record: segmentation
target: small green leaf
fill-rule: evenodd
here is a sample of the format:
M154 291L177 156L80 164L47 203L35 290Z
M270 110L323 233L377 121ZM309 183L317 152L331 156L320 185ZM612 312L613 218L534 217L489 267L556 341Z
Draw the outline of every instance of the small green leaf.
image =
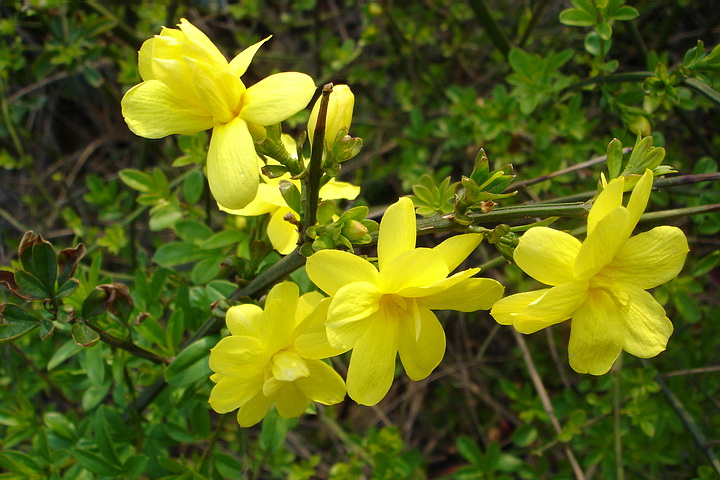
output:
M607 159L609 175L609 180L619 177L622 168L623 152L622 143L616 138L615 138L608 144L607 151Z
M300 191L298 189L292 182L283 179L278 182L278 187L283 198L288 206L295 212L302 212L302 203Z
M482 452L478 446L470 437L465 436L461 436L456 440L456 445L459 453L468 461L473 464L480 464L483 460L483 456Z
M183 241L190 243L200 244L209 238L213 235L213 231L204 223L192 220L184 220L177 222L174 226L174 230Z
M82 317L88 319L102 314L107 307L107 303L111 293L103 289L94 288L86 298L83 303L81 313L82 311Z
M59 298L64 298L69 296L73 294L78 289L79 285L79 281L74 278L69 278L64 284L60 285L55 295Z
M207 253L197 245L191 243L181 242L174 242L162 245L158 248L153 257L153 261L159 265L167 267L194 262L206 257Z
M201 248L205 250L220 248L240 243L246 240L248 235L247 233L239 230L226 230L217 233L208 238L202 243Z
M629 21L634 19L640 15L637 10L631 6L623 5L617 9L611 14L610 19L621 21Z
M609 22L602 22L596 25L595 24L595 29L598 34L602 39L607 41L611 38L612 34L612 28Z
M218 336L211 336L200 339L184 348L175 359L167 368L164 375L165 379L170 385L178 387L188 385L204 377L208 377L212 374L208 362L210 350L218 341Z
M560 13L559 20L562 24L570 26L580 26L585 27L595 25L596 17L583 10L573 8L565 10Z
M0 307L0 317L5 323L0 324L0 345L11 343L36 328L40 327L40 321L32 314L13 304L2 304Z
M135 190L144 193L148 193L153 192L155 185L153 178L150 174L134 169L124 169L119 172L120 179L127 185Z
M123 471L98 454L79 448L73 448L72 450L76 460L81 467L93 473L105 476L118 477L122 475Z
M197 285L202 285L207 283L214 279L221 271L221 264L225 257L224 255L201 259L194 267L191 272L191 281Z
M72 325L71 332L74 341L79 345L85 347L90 347L94 345L98 342L100 338L98 333L91 329L83 322L77 322Z
M186 202L191 205L197 204L202 196L205 181L204 176L200 170L192 170L183 181L183 196Z
M54 330L54 323L50 320L42 318L40 322L40 332L39 332L41 340L45 340L53 334Z
M36 298L51 298L53 291L48 291L46 285L39 279L30 273L24 270L17 270L14 275L15 282L23 293Z

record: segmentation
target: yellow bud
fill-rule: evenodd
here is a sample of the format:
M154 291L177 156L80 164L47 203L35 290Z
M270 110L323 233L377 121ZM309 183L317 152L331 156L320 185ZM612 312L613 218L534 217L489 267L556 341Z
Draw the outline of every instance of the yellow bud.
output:
M354 104L354 96L350 89L347 85L335 85L329 97L328 108L326 122L325 139L328 144L332 145L339 131L343 127L350 128ZM316 102L310 115L308 123L308 138L312 144L313 139L322 97Z

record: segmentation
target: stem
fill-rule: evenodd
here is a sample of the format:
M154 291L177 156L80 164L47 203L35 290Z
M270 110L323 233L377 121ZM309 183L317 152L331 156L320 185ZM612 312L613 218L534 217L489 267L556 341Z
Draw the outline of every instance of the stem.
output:
M622 356L620 356L617 361L615 370L613 372L613 400L614 422L614 442L615 446L616 480L624 480L624 471L622 459L622 441L621 418L621 376Z
M549 0L541 0L532 11L530 20L521 38L517 43L519 48L523 48L529 38L530 34L536 25L543 12L547 6Z
M505 34L493 17L491 12L487 7L484 0L470 0L469 5L475 14L476 18L480 22L495 46L502 53L505 58L507 58L512 46L510 42Z
M707 457L717 474L720 475L720 460L710 447L710 443L705 436L693 418L681 402L669 387L660 374L656 374L654 379L660 387L663 394L685 426L697 444ZM643 366L648 368L651 364L647 359L641 359Z
M514 329L512 329L513 335L522 353L522 355L532 382L541 400L543 407L549 418L554 429L558 435L563 431L554 411L552 404L538 372L536 368L530 352L522 335ZM583 480L586 478L568 443L565 442L564 449L577 480Z
M111 346L128 352L134 355L151 361L157 364L164 364L165 360L161 357L140 347L135 344L116 337L108 333L102 329L86 321L86 325L98 334L101 340Z
M321 100L312 142L312 150L309 168L309 172L303 184L305 187L303 225L303 231L307 232L308 228L312 226L316 223L316 217L319 200L320 181L322 177L322 160L324 145L327 112L329 101L329 96L332 92L333 84L329 83L323 86Z

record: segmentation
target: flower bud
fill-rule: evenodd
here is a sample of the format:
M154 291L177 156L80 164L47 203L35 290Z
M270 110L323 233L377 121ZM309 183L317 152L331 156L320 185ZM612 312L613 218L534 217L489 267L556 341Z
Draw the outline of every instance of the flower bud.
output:
M353 241L358 240L369 233L367 227L360 222L356 220L349 220L343 227L341 232L343 236L352 242Z
M350 89L347 85L336 85L329 96L329 100L326 120L325 139L328 144L332 146L339 131L343 127L349 129L351 124L354 104L354 96ZM322 96L316 102L310 115L308 123L308 137L311 143L312 143L317 122Z

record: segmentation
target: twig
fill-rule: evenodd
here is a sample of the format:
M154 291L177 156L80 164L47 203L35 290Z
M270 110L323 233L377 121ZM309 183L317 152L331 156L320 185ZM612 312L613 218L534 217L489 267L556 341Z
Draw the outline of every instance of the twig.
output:
M703 451L718 475L720 475L720 460L709 446L709 443L702 431L682 403L675 395L664 380L662 376L658 372L654 379L660 387L663 394L695 441L699 448ZM651 367L651 363L644 359L640 359L644 367Z
M557 434L561 433L562 429L556 416L549 397L535 366L532 357L525 341L520 333L513 329L511 330L517 343L520 348L532 382L541 400L543 407L549 418ZM577 480L584 480L586 477L568 444L564 444L564 449Z
M483 27L495 46L502 54L506 59L512 47L510 42L505 34L493 17L492 13L485 4L484 0L470 0L469 5L475 14L476 17Z

